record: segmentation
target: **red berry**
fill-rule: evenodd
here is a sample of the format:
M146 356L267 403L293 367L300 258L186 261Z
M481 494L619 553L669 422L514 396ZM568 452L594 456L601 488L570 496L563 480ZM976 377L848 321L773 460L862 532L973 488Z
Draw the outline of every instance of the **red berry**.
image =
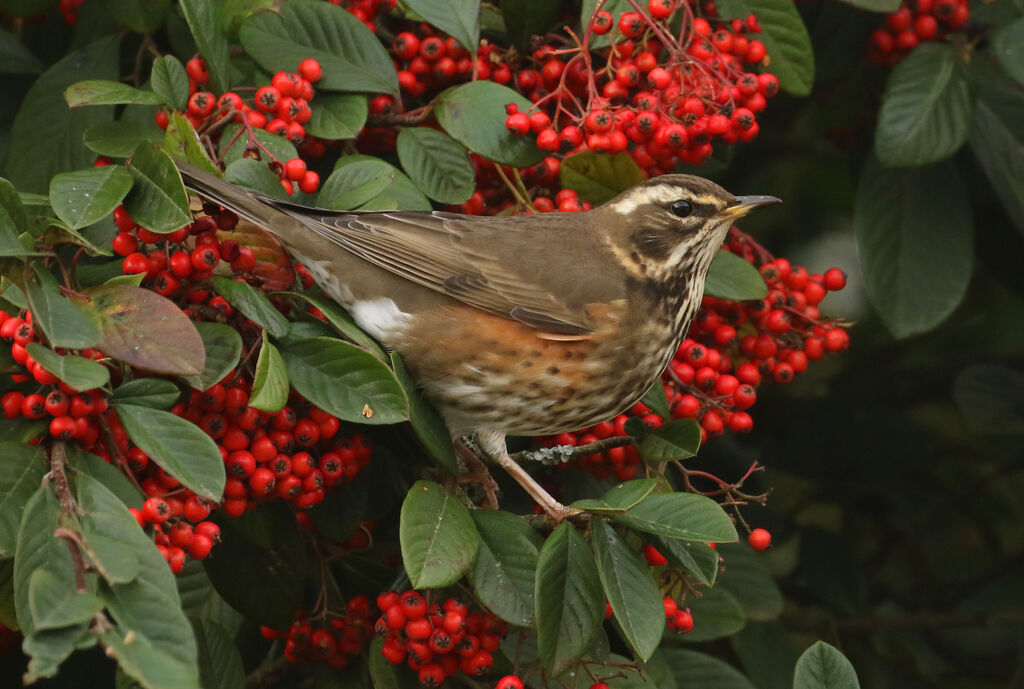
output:
M675 4L673 0L649 0L648 5L648 10L653 17L660 19L666 18L672 13Z
M663 566L669 561L653 546L649 544L646 544L643 549L643 553L646 560L651 566Z
M757 551L762 551L768 548L771 543L771 535L768 530L761 528L756 528L748 535L748 542L753 549Z
M623 35L631 38L636 37L643 33L644 29L644 20L638 12L631 11L622 13L618 25L620 31Z
M141 510L142 515L146 522L160 524L165 522L171 517L171 508L165 499L158 497L151 497L145 501Z
M308 58L301 61L298 66L298 72L306 81L314 83L320 80L322 76L322 68L319 62L312 58Z
M608 33L611 29L614 23L612 15L608 12L603 10L594 14L593 23L593 31L595 34L602 35Z
M524 685L521 679L515 675L507 675L499 680L496 686L496 689L523 689Z
M685 634L692 630L694 623L693 618L689 611L684 609L676 611L669 623L669 627L673 632Z

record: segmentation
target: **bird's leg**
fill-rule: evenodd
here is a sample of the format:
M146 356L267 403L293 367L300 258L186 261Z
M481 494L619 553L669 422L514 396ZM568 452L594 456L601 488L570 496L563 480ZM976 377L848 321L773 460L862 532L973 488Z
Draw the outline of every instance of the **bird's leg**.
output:
M476 438L480 447L486 454L508 472L512 477L544 511L551 518L557 523L574 516L582 513L582 510L563 505L554 498L541 486L509 455L505 442L505 434L491 431L477 431Z
M469 448L460 436L454 440L454 447L457 453L465 463L468 471L454 478L459 483L479 483L485 495L485 508L497 510L499 505L497 495L499 488L497 483L486 466L475 451Z

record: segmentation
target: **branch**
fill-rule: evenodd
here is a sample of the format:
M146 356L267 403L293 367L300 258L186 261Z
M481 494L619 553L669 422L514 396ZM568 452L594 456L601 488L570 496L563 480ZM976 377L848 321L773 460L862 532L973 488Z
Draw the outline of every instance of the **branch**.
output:
M59 441L52 446L50 454L50 476L53 481L60 503L61 516L66 517L73 517L76 513L78 508L77 503L70 489L66 473L66 447L63 442ZM69 549L75 573L76 585L76 592L81 593L86 591L85 570L85 565L77 535L63 528L57 528L53 535L64 540Z

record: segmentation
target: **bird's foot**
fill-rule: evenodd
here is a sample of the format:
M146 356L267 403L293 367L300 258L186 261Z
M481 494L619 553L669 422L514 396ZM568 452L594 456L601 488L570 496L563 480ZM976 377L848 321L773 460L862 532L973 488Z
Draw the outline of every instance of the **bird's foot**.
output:
M484 494L484 508L497 510L499 505L497 495L499 491L499 486L480 457L472 448L468 447L462 439L457 439L454 444L457 453L466 465L468 471L453 478L457 484L478 484Z

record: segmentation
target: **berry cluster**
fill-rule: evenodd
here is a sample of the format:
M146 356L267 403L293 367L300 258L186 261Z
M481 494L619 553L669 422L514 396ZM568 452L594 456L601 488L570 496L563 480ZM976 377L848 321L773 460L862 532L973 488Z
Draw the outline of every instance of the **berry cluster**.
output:
M300 614L286 632L280 632L264 626L261 630L265 639L286 639L284 651L285 658L292 663L314 662L327 664L338 669L346 667L352 660L362 654L365 644L374 635L369 601L366 596L360 595L351 599L342 611L330 612L321 619L313 619Z
M77 12L85 0L59 0L58 8L66 24L73 25L77 22Z
M786 259L771 257L758 243L734 228L724 248L758 267L770 291L764 300L737 302L706 297L688 333L662 378L673 418L693 418L700 422L703 441L727 432L740 433L750 432L754 421L747 410L757 401L757 387L765 380L786 385L807 368L810 361L821 359L826 353L844 351L850 343L846 329L821 317L818 306L828 292L842 289L847 282L844 273L835 267L822 274L809 274L805 268L791 265ZM639 417L649 428L657 428L665 421L640 402L626 413L586 429L537 439L544 446L560 445L581 446L614 436L628 436L625 427L629 417ZM641 459L633 447L623 446L579 458L575 466L600 478L614 477L621 481L635 478Z
M694 626L694 620L689 609L678 608L678 603L670 597L665 597L663 600L667 626L669 630L677 634L685 634L691 631Z
M960 28L968 21L970 13L968 0L905 0L898 10L885 16L887 25L874 31L869 38L868 57L872 63L893 67L921 42L943 41L947 34Z
M441 605L429 604L419 592L411 590L400 594L392 591L378 595L377 604L382 613L375 624L377 633L385 636L386 640L381 650L386 660L395 665L405 662L418 673L420 683L431 688L441 685L446 678L461 670L465 675L476 676L488 673L493 665L493 653L498 650L501 640L507 632L507 624L492 614L480 612L470 613L467 606L453 598L448 599Z

